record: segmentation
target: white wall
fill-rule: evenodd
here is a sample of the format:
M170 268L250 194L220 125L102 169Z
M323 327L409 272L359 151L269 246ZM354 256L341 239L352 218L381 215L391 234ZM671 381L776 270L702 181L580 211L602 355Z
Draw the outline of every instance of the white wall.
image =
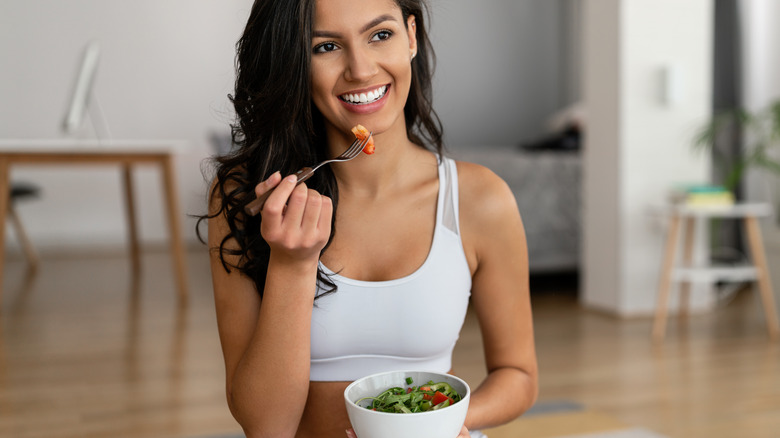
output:
M544 133L546 119L565 104L564 85L565 76L562 71L561 32L562 13L561 0L430 0L433 14L431 33L438 60L436 74L434 78L435 106L444 126L446 142L454 146L491 144L496 145L515 145L522 141L534 140Z
M583 301L585 305L624 315L645 314L654 310L664 230L649 212L650 206L662 204L671 185L683 182L703 182L709 179L709 162L691 152L691 140L695 131L709 117L711 104L712 26L713 5L711 0L586 0L584 7L584 92L589 118L584 157L584 184ZM677 103L667 104L661 100L660 70L669 66L674 68L682 85ZM694 293L694 307L706 306L710 296Z
M230 118L226 105L233 78L233 48L251 4L246 1L138 0L130 2L91 0L5 0L0 5L0 138L40 138L61 137L59 130L83 48L89 39L98 39L102 46L102 57L94 89L115 138L140 139L144 138L183 139L188 142L188 150L176 159L182 213L203 213L204 181L199 169L200 161L211 153L206 133L214 129L225 129ZM21 203L18 208L37 247L115 245L124 243L124 219L118 173L115 169L57 168L18 169L13 172L12 179L34 181L42 187L43 200ZM163 240L167 235L158 188L161 182L156 172L145 169L138 173L137 193L141 235L144 241ZM186 220L185 237L194 238L194 221ZM80 135L88 137L94 135L88 130Z
M588 115L588 122L585 135L583 161L583 202L582 283L583 287L581 300L588 306L604 309L616 309L621 301L620 274L623 262L620 250L621 239L620 188L622 174L620 159L622 152L621 62L623 55L621 51L621 13L620 0L609 0L591 1L585 0L583 6L583 82L582 91Z
M83 47L92 38L100 40L103 50L95 91L115 138L156 138L188 140L188 151L176 160L183 213L202 213L204 184L199 163L212 152L207 135L211 130L225 130L233 115L226 96L232 89L234 47L253 1L249 0L138 0L125 2L97 0L3 0L0 9L0 138L57 137ZM513 144L539 136L543 131L545 119L562 105L559 44L560 0L432 0L432 37L440 60L434 85L435 103L444 124L447 142L454 145L487 144ZM43 200L19 203L18 210L38 248L124 245L124 217L118 171L111 169L55 168L14 170L13 179L34 181L42 187ZM147 168L140 173L137 184L141 239L147 243L166 239L165 221L160 212L159 176ZM194 220L185 221L186 238L194 240ZM14 247L15 239L9 236L8 245ZM88 128L81 136L94 136Z
M776 25L780 17L780 3L773 0L743 0L739 3L743 33L743 60L742 81L744 105L747 109L754 111L762 110L770 103L780 98L780 28ZM780 179L776 176L770 176L763 172L752 172L748 175L746 195L749 200L773 202L777 213L774 217L762 220L762 229L770 272L770 276L774 286L776 309L780 314L780 287L778 287L780 262L780 213L777 209L780 204Z
M742 81L744 106L751 111L759 111L764 109L771 103L780 99L780 28L776 25L780 17L780 3L773 0L742 0L740 4L741 22L744 33L743 41L743 60ZM776 176L769 176L762 172L753 172L749 175L747 187L747 198L753 200L769 200L776 203L780 201L780 182ZM777 259L780 265L780 222L776 219L763 221L763 229L768 257Z

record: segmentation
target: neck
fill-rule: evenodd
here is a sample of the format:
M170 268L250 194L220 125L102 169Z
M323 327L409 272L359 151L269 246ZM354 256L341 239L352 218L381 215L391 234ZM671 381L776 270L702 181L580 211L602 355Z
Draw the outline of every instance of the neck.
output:
M413 143L409 140L404 129L389 131L374 136L376 151L371 155L361 154L356 158L348 162L331 164L335 176L340 189L340 196L358 197L366 199L378 199L403 189L408 184L415 184L417 178L423 177L426 173L417 167L422 166L429 166L430 162L435 162L435 158L432 153Z

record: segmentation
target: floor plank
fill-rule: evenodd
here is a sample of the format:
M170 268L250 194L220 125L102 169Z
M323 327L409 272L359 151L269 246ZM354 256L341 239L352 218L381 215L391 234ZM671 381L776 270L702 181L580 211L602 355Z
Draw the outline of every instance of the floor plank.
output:
M202 247L189 251L191 298L186 308L178 306L167 253L148 251L143 255L141 278L131 278L128 259L121 255L43 256L37 275L27 275L21 260L7 260L0 323L0 437L29 438L73 437L112 438L192 437L240 432L227 410L224 398L224 375L211 294L207 256ZM563 286L533 293L536 338L541 372L541 400L568 400L583 405L586 410L569 418L590 416L608 424L647 428L673 437L777 437L780 420L780 344L768 340L756 292L745 290L710 314L694 316L685 323L670 319L667 341L660 345L650 342L651 319L623 320L579 308L572 287ZM485 375L479 332L474 314L469 314L453 359L456 371L474 385ZM494 430L490 438L518 436L551 436L530 432L535 424L547 422L542 415L523 418ZM557 424L568 431L578 424L573 420Z

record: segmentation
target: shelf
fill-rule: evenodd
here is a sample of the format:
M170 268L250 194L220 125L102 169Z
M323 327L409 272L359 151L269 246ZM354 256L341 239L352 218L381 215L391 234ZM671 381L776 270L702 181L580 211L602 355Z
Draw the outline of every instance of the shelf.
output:
M767 203L739 203L732 205L714 206L691 206L681 205L669 206L666 210L667 214L674 214L685 217L733 218L739 218L751 216L756 217L762 217L771 216L773 212L771 204Z
M712 282L721 281L732 282L753 281L758 278L759 271L755 266L747 265L732 265L720 266L717 265L713 266L687 267L675 267L672 276L673 281L704 282Z

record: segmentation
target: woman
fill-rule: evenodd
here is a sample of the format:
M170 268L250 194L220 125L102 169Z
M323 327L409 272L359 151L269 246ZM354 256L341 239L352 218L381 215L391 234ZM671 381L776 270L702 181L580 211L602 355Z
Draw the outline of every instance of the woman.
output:
M526 244L521 221L511 190L495 175L483 167L442 157L442 135L430 102L432 50L425 30L423 0L256 0L238 46L236 91L232 98L237 114L233 140L239 147L233 155L220 158L210 198L208 229L218 326L225 361L228 406L248 437L343 437L350 429L342 393L351 380L376 372L397 369L450 370L452 349L470 301L479 317L489 375L473 392L466 422L460 436L467 437L470 430L494 426L514 419L533 404L537 390L537 372L528 289ZM349 129L360 123L373 132L377 153L321 168L304 184L297 185L293 171L341 153L355 139ZM243 209L254 197L272 191L259 215L251 217Z

